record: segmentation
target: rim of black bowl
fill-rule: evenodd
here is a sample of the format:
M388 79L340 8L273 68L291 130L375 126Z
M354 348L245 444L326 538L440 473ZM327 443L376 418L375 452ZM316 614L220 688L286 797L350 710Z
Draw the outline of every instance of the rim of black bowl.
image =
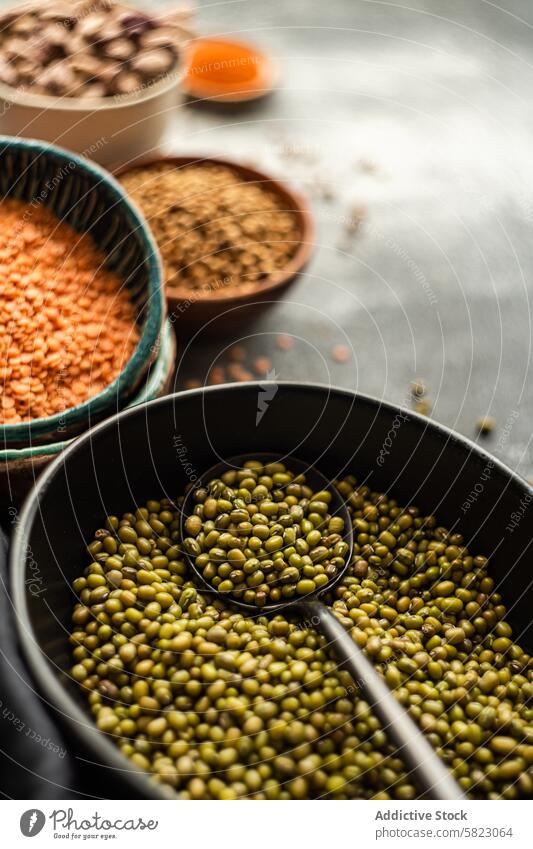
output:
M112 195L113 207L124 210L132 231L137 234L142 244L148 266L147 295L146 299L147 309L140 339L132 355L116 379L103 390L86 401L52 416L9 425L0 425L0 434L3 445L28 442L47 435L58 428L90 421L90 416L102 413L113 398L121 398L128 387L135 383L141 367L158 339L161 332L166 309L163 287L162 265L158 248L145 219L118 182L108 171L91 160L59 146L32 139L21 139L0 134L0 156L10 149L17 149L25 151L38 151L40 155L63 165L67 162L74 162L76 166L98 180L92 188L97 190L104 183Z
M42 472L24 503L12 537L9 556L10 578L17 633L31 672L46 703L57 710L65 720L74 725L85 746L99 758L99 763L117 772L140 794L148 798L168 798L148 774L137 767L95 726L88 712L84 711L63 685L39 646L31 624L27 603L25 578L30 527L38 510L41 494L45 492L49 482L59 468L85 443L107 429L114 427L117 421L140 415L146 415L146 409L162 405L173 406L182 395L203 397L204 393L225 392L229 387L234 391L256 391L273 386L282 389L341 395L378 410L382 407L395 415L400 411L425 429L429 429L443 442L458 445L467 453L467 457L473 455L484 463L488 461L507 478L510 484L533 495L533 488L520 476L499 460L472 441L447 427L415 412L389 402L344 388L312 382L294 381L266 382L254 381L245 383L233 383L194 389L172 394L125 410L96 425L76 439Z

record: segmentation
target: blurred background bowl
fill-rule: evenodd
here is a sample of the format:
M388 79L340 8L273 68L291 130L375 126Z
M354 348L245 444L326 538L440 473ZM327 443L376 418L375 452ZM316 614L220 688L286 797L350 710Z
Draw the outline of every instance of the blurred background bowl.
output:
M273 303L305 267L309 261L314 248L315 227L309 206L305 198L282 181L246 165L224 159L199 156L168 156L147 157L130 166L123 166L114 172L118 179L131 171L160 163L172 164L179 168L190 165L214 164L230 169L242 180L256 184L281 198L284 210L292 212L296 216L299 233L299 240L293 255L283 268L269 275L264 281L207 291L164 285L169 311L179 323L180 331L191 332L200 328L207 333L226 333L238 325L246 324L269 304Z
M127 162L159 147L171 121L175 110L182 98L181 83L187 69L187 48L184 40L180 62L172 71L160 80L130 95L113 95L99 98L59 97L26 92L0 82L0 133L13 136L35 138L57 144L84 155L99 163L109 166Z
M117 182L108 172L88 160L60 148L37 141L0 137L0 199L14 198L31 203L36 201L52 211L58 219L69 224L78 232L90 234L97 248L107 256L106 266L119 275L128 289L136 311L140 337L135 351L119 375L108 387L85 402L53 416L9 425L0 425L0 448L34 445L71 437L123 405L139 390L150 364L156 357L165 314L165 303L162 287L162 269L158 250L145 220Z

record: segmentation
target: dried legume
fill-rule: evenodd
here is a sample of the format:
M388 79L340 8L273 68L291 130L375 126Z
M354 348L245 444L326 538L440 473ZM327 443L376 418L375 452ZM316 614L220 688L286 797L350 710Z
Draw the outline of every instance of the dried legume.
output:
M311 593L325 586L344 568L349 547L343 539L344 519L330 513L331 491L314 492L306 483L305 474L296 475L281 462L265 464L251 459L240 469L231 469L193 492L194 511L185 522L186 537L183 546L207 582L221 593L229 593L242 602L261 607Z
M175 70L178 61L183 33L181 26L183 18L175 14L154 16L109 0L49 0L45 3L31 2L4 12L0 17L0 80L12 87L43 95L91 98L132 94Z
M92 561L72 587L80 599L73 612L73 676L86 696L97 727L112 738L125 756L183 799L297 799L304 798L365 799L414 799L417 793L402 762L348 674L338 666L326 640L311 627L296 624L280 615L249 618L203 596L191 580L181 549L179 505L161 499L118 518L111 515L88 548ZM439 526L434 516L423 517L416 507L401 508L390 496L372 491L349 475L337 485L348 505L355 530L354 557L346 573L330 595L329 604L358 645L362 647L471 798L533 798L533 681L531 657L513 640L502 601L487 573L487 559L469 552L461 535Z
M133 306L119 276L104 267L105 258L95 247L90 237L80 235L42 206L29 206L20 201L11 199L0 202L0 275L2 279L2 298L0 304L0 376L2 387L0 402L0 423L11 424L60 413L96 395L115 379L131 356L139 338Z

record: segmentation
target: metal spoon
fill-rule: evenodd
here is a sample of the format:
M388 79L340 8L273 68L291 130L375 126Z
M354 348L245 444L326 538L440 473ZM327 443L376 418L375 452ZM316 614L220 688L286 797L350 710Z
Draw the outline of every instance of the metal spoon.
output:
M227 604L253 615L263 615L283 611L293 615L323 633L328 639L343 667L348 670L356 685L375 712L391 742L395 745L419 790L425 798L444 800L464 799L462 791L427 740L401 704L393 695L379 674L321 598L323 594L330 591L343 577L350 563L353 550L353 532L350 514L341 495L325 476L314 467L292 456L282 459L291 471L305 475L306 482L314 491L326 490L331 494L330 513L344 519L344 540L349 546L344 568L322 588L306 596L260 607L243 602L228 593L219 593L215 587L208 583L196 565L194 556L185 554L201 588L206 592L214 594ZM241 469L246 461L253 459L265 464L280 461L277 455L251 452L219 463L208 469L187 493L182 507L181 524L182 539L186 537L185 521L194 511L194 492L231 469Z

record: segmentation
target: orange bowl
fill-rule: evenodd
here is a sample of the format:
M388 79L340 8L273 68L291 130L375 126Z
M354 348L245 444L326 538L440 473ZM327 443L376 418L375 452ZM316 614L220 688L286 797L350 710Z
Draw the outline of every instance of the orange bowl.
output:
M238 103L257 99L270 93L276 84L279 75L276 66L264 52L246 42L218 37L207 37L201 36L190 42L188 46L189 65L182 83L182 90L190 97L202 100L213 100L228 103Z

